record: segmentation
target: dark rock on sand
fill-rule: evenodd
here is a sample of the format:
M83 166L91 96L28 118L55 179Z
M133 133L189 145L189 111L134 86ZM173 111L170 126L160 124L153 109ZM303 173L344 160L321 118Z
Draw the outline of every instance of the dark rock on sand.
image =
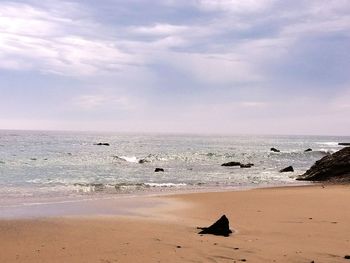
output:
M164 172L164 169L162 168L155 168L154 172Z
M210 234L228 237L232 232L229 227L229 221L228 219L224 214L220 219L215 222L215 223L208 227L199 227L197 228L203 230L198 233L199 234Z
M350 259L350 255L346 255L345 254L344 259Z
M304 174L299 176L296 180L319 181L323 181L346 182L350 182L350 147L346 147L330 155L328 155L319 160L308 170Z
M239 166L242 164L239 162L235 162L233 161L231 162L224 163L220 166Z
M93 145L102 146L110 146L110 144L109 143L105 143L99 142L101 143L97 143Z
M338 143L338 145L343 146L350 146L350 143L341 142L343 143Z
M289 166L285 168L280 170L279 172L281 173L286 172L294 172L294 170L292 166Z
M240 168L250 168L255 165L251 163L247 163L249 164L240 164Z
M270 148L270 151L275 152L279 152L281 151L275 148Z
M313 149L309 148L305 150L303 151L305 152L311 152L312 150Z

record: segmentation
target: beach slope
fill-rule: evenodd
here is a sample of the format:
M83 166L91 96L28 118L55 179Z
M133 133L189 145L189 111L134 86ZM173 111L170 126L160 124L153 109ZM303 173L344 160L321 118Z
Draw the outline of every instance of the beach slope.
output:
M95 216L5 220L0 220L0 262L98 262L102 263L113 262L313 262L347 262L344 256L350 254L350 186L318 186L272 188L233 192L197 193L158 197L168 204L157 208L148 208L132 216ZM224 213L230 220L230 227L235 231L229 238L210 235L198 235L196 226L208 226L221 216Z

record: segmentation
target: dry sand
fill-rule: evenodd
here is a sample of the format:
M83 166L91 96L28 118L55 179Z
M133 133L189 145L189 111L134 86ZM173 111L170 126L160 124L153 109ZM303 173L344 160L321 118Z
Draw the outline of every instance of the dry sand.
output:
M163 203L155 208L138 209L138 214L131 216L114 216L66 217L46 219L18 220L0 220L0 262L36 262L97 262L101 263L114 262L261 262L349 262L344 256L350 254L350 186L313 186L311 187L295 187L260 189L246 191L232 192L199 193L160 197ZM228 238L209 235L198 236L196 226L208 226L222 215L226 214L235 233Z

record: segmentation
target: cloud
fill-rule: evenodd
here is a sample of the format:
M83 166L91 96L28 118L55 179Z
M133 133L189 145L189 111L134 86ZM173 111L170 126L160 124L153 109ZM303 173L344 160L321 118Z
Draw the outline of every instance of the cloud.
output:
M196 79L199 83L214 84L230 84L252 82L259 80L260 76L256 72L252 64L243 57L235 53L228 53L224 54L208 53L204 54L198 53L186 53L167 53L168 58L164 59L171 65L177 68L177 70L186 72L191 77Z
M210 0L198 0L196 2L199 8L200 8L207 11L218 11L216 10L238 13L244 13L255 12L264 10L271 5L274 1L272 0L247 0L243 1L239 0L218 0L214 1Z
M264 102L252 101L244 101L240 103L243 107L252 108L260 108L265 107L268 105Z
M171 35L178 34L183 32L188 31L189 28L186 26L167 24L163 24L159 23L151 26L139 26L135 27L135 26L130 28L131 31L137 34L145 35L158 36Z
M58 14L36 7L30 6L26 4L10 3L0 3L1 16L0 19L0 67L7 69L37 70L46 73L50 73L75 76L86 75L91 75L105 72L121 70L123 68L140 62L136 57L123 51L117 47L115 41L106 39L102 39L97 36L93 38L85 35L86 27L91 30L95 30L99 26L88 20L85 26L82 26L79 21L69 18L70 10L67 10L66 16L60 16L63 14ZM76 15L76 9L71 12ZM81 28L80 33L77 28Z
M96 95L82 95L73 99L73 105L77 106L80 109L87 111L92 111L103 108L104 109L114 110L131 111L135 110L137 107L136 101L132 101L129 97L125 96L119 96L95 94Z

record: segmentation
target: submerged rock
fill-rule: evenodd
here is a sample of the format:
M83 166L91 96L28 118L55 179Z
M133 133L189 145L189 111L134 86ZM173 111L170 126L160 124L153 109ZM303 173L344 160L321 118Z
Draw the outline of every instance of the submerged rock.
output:
M294 172L294 168L291 166L287 166L289 167L284 168L279 171L280 173L287 172Z
M305 152L311 152L312 150L313 149L309 148L305 150L303 151Z
M242 164L239 162L232 161L232 162L223 163L221 166L239 166Z
M319 181L329 181L350 182L350 147L346 147L330 155L328 155L319 160L308 170L304 174L299 176L296 180Z
M155 168L154 172L164 172L164 169L162 168Z
M279 152L281 151L277 149L272 147L271 149L270 147L270 151L275 152Z
M229 221L228 219L224 214L220 219L215 222L215 223L208 227L199 227L197 228L203 230L198 233L199 234L210 234L228 237L232 232L229 227Z
M105 143L99 142L100 143L96 143L93 145L102 146L110 146L110 144L109 143Z

